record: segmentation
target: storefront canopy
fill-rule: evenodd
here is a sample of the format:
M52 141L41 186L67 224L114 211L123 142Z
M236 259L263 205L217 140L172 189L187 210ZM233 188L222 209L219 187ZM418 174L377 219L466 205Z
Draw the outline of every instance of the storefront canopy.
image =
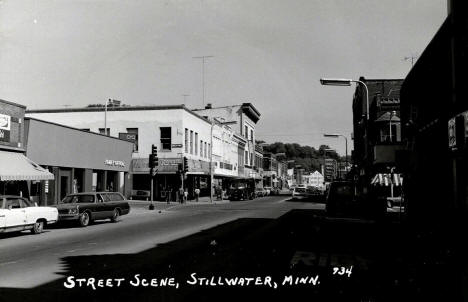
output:
M401 186L403 182L403 176L400 174L396 174L398 173L393 174L393 178L392 180L391 174L388 174L380 173L375 175L371 182L372 185L389 186L392 184L395 186Z
M33 162L21 153L14 152L0 151L0 181L8 181L31 180L50 180L54 179L53 174L49 172L45 169Z

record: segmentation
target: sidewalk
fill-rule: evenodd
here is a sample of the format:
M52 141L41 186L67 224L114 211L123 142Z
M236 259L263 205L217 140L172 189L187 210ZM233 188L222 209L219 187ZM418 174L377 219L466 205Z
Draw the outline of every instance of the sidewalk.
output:
M178 202L172 201L168 204L167 202L163 201L153 201L153 203L155 210L163 210L177 206L197 205L220 204L225 204L231 202L228 200L218 200L214 198L212 203L209 197L200 197L198 202L194 200L190 200L182 204ZM134 200L128 200L129 204L130 204L131 208L148 208L152 201Z

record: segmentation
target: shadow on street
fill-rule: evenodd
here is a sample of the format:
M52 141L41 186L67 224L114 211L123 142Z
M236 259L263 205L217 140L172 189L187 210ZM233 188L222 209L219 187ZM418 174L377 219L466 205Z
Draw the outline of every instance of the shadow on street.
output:
M294 210L277 219L240 219L134 254L124 254L68 257L62 258L63 270L60 279L31 289L0 288L1 297L8 301L60 301L65 300L108 301L235 301L256 298L289 301L303 299L315 301L420 301L425 300L454 301L459 299L459 279L454 267L454 257L444 238L418 234L391 219L381 222L327 219L322 210ZM246 283L228 286L224 278L259 278L261 284L255 285L256 280ZM180 287L161 286L160 282L172 277ZM99 287L97 279L109 279L113 287ZM199 284L191 285L193 275L209 278ZM157 279L152 286L143 286L140 281L144 279ZM74 288L68 289L63 284L71 285L70 276L74 277ZM77 285L80 278L86 278L81 287ZM118 287L115 279L124 279ZM131 285L130 280L134 283L138 281L138 286ZM216 285L204 285L213 281ZM87 278L95 278L94 283ZM275 281L278 288L272 287Z

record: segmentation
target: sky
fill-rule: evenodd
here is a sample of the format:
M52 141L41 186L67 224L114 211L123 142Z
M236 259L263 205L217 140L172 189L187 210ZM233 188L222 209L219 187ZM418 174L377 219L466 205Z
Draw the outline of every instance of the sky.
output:
M355 87L320 86L320 77L359 78L405 78L411 67L411 60L404 59L421 54L447 16L447 2L442 0L238 0L192 0L188 1L158 0L79 0L58 1L46 0L0 0L0 98L25 105L30 109L84 107L88 104L104 103L108 98L119 100L128 105L153 105L184 104L190 108L199 108L208 103L221 106L250 102L262 113L256 129L256 138L270 142L299 143L317 148L326 143L344 156L344 139L323 138L323 133L338 133L347 136L350 151L352 147L352 99ZM205 102L203 102L202 63L196 56L214 56L205 61Z

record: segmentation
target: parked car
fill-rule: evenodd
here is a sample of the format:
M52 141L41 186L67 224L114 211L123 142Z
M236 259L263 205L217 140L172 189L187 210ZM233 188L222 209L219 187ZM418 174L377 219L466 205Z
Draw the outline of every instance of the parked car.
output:
M256 199L258 197L264 197L266 192L263 188L256 188L255 191L255 195Z
M55 223L58 219L58 210L54 207L38 206L22 196L0 195L0 233L29 230L34 234L42 233L44 226Z
M229 200L233 201L240 200L244 200L253 199L255 198L255 194L254 190L252 190L246 187L238 187L233 189L232 189L230 193Z
M338 216L376 218L381 218L386 212L386 204L380 199L376 197L370 192L366 195L358 195L356 194L358 190L353 182L345 181L337 181L330 184L326 201L326 211L329 216Z
M264 187L265 192L265 196L271 195L271 192L272 188L267 186L268 187Z
M76 221L83 227L87 227L91 221L103 219L109 219L113 222L116 222L120 216L128 214L130 210L130 207L128 202L123 195L117 192L84 192L86 193L69 194L56 206L59 213L59 221L63 221L67 220Z
M307 189L304 187L295 187L292 192L292 200L303 200L308 198Z

